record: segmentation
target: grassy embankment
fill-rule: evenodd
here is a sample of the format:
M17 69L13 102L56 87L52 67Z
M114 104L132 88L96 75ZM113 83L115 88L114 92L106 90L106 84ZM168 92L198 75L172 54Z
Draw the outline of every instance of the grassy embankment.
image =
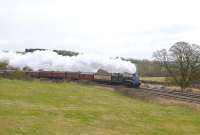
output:
M165 84L166 82L166 77L140 77L140 80L147 82L157 83L161 84Z
M0 135L12 135L16 134L23 135L68 135L134 135L199 135L200 131L200 110L192 108L186 106L152 103L129 98L101 87L81 85L70 83L64 83L32 82L0 79Z
M156 84L161 84L166 86L171 89L180 90L180 87L169 84L169 82L167 82L167 78L165 77L140 77L140 80L145 83ZM195 92L199 93L200 91L200 87L198 86L199 87L195 87L189 88L194 92Z

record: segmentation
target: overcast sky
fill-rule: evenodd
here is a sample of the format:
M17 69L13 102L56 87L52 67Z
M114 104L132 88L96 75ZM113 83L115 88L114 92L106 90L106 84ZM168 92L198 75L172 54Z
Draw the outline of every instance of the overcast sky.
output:
M179 41L186 41L192 43L200 44L200 7L199 9L200 3L198 0L97 0L32 0L0 0L0 49L5 50L22 50L26 48L64 49L86 53L96 53L101 55L116 56L130 57L142 59L146 58L151 59L153 51L164 48L168 48L176 42Z

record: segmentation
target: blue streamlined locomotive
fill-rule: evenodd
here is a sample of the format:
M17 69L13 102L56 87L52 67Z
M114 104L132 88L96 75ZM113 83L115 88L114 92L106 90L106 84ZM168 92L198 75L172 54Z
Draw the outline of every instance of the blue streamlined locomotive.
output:
M120 73L104 74L97 73L95 74L94 75L94 81L102 82L105 83L116 84L125 85L131 87L139 88L140 86L140 81L137 75L135 74Z

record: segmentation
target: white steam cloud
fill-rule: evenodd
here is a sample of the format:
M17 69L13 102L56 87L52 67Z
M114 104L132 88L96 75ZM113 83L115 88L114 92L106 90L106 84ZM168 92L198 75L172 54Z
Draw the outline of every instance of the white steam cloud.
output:
M84 54L76 56L68 57L70 56L62 56L57 54L57 53L50 51L36 51L32 53L20 54L13 52L6 52L0 51L0 62L7 62L9 66L22 69L25 67L28 67L35 71L36 71L41 69L45 71L62 71L79 72L77 71L84 72L95 72L100 69L106 70L107 71L111 73L122 73L126 72L131 73L135 73L136 69L135 65L130 62L124 61L120 59L116 59L104 57L93 55L86 55Z

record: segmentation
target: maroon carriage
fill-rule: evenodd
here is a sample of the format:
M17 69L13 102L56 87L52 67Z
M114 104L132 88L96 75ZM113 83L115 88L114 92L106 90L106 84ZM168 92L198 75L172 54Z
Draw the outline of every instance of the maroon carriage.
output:
M94 74L92 73L80 73L80 80L88 80L93 81L94 79Z
M80 73L78 72L65 72L65 79L68 80L80 80Z

